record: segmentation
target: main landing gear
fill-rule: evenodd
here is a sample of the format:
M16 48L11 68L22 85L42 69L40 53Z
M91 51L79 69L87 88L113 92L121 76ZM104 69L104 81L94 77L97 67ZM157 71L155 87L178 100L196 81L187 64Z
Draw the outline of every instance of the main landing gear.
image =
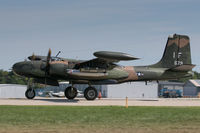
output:
M77 89L75 87L71 86L67 87L65 90L65 94L66 98L70 99L74 99L77 95Z
M96 99L98 94L97 95L97 91L96 88L92 87L89 87L85 89L84 93L84 97L88 100L95 100Z
M84 93L84 97L88 100L95 100L96 99L98 94L96 88L89 86L89 87L85 89ZM78 92L76 88L72 86L70 86L65 89L65 94L66 98L70 99L74 99L77 95Z

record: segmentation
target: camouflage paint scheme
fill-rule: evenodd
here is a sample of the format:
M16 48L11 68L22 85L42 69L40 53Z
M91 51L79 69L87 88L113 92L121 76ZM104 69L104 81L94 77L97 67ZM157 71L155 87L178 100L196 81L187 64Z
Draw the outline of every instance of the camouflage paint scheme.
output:
M31 60L32 56L28 57L31 61L26 61L17 63L13 65L13 70L16 74L24 76L33 78L40 83L44 83L44 78L46 78L46 83L50 85L58 85L58 80L62 80L69 81L73 84L116 84L125 82L138 81L166 80L167 79L177 79L192 76L192 69L195 65L191 64L190 42L188 36L175 34L168 38L167 42L163 56L159 62L155 64L151 65L143 66L120 66L114 63L123 60L133 60L138 59L130 55L124 53L114 52L100 51L93 54L98 58L96 58L88 61L84 61L69 59L55 57L51 57L50 68L47 75L45 73L46 61L44 60L48 57L44 56L35 56L34 60Z

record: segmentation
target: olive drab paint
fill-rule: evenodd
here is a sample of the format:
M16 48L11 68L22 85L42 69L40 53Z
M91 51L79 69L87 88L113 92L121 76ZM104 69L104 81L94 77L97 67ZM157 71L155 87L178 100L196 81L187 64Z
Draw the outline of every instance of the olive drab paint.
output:
M190 46L190 42L189 37L184 35L180 35L174 34L173 36L169 36L167 42L166 46L162 59L156 64L151 67L159 67L170 68L186 64L191 64L191 57Z
M100 84L117 84L125 82L140 81L164 80L173 79L178 79L192 76L192 68L196 65L193 65L191 59L190 44L190 40L188 36L175 34L173 36L169 36L166 45L163 56L160 61L152 65L140 66L121 66L116 64L116 62L123 61L131 60L135 60L140 59L131 55L119 52L99 51L94 53L95 58L91 60L85 61L80 60L68 59L57 57L51 57L51 49L47 56L41 56L33 55L28 57L29 61L18 62L13 65L13 70L16 74L30 78L34 78L37 83L41 83L49 85L58 85L58 81L62 80L71 82L73 88L73 84L88 84L90 86L86 92L90 93L90 91L95 90L91 85ZM66 93L66 94L71 91L68 89ZM96 91L93 91L96 97ZM88 94L85 99L89 98Z

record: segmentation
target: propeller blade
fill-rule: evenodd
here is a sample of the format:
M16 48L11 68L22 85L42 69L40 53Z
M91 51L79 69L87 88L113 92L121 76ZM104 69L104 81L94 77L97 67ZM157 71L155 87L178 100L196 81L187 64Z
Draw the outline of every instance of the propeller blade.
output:
M47 61L48 63L51 59L51 50L50 47L48 53L47 57Z
M46 62L45 75L45 85L46 87L46 83L47 79L46 79L49 74L50 68L51 54L51 49L49 47L49 49Z
M32 60L36 60L34 59L36 58L34 52L32 55Z
M36 59L36 57L34 53L33 52L32 56L29 56L28 59L32 61Z
M51 59L51 49L49 49L47 57L46 66L46 70L49 74L50 63Z

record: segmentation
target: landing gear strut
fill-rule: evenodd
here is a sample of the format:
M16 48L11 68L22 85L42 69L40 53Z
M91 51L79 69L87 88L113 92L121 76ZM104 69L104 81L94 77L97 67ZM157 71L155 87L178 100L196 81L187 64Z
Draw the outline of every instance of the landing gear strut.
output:
M89 87L85 89L84 93L84 97L88 100L95 100L96 99L98 94L97 95L97 91L96 88L92 87L89 86Z
M65 90L65 94L66 98L70 99L74 99L77 95L77 89L75 87L71 86L67 87Z

